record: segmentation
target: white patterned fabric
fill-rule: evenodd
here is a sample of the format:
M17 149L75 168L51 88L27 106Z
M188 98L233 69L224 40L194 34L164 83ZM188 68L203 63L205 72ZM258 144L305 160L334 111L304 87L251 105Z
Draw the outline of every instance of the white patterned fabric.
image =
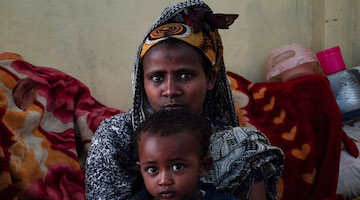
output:
M342 150L341 153L339 167L339 173L338 184L336 193L341 194L348 198L351 198L360 196L360 157L356 158L350 155L346 150ZM351 125L346 125L342 128L350 138L354 140L356 145L359 150L360 148L360 120Z

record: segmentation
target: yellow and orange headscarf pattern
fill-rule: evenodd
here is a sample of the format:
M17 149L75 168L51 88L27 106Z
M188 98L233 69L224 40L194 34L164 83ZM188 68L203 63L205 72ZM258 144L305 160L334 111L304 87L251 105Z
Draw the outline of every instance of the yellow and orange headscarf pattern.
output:
M169 38L173 38L181 40L201 50L206 57L208 58L212 65L214 70L217 71L219 70L223 52L223 49L220 36L217 30L215 29L207 33L201 31L195 32L193 27L184 24L178 23L171 23L160 26L152 31L148 36L144 42L140 56L141 59L145 54L151 47L164 40Z

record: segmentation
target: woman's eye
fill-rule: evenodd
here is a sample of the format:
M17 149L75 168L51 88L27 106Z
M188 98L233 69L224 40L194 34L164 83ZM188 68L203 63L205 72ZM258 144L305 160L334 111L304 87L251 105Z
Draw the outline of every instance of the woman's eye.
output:
M188 79L192 77L192 75L188 73L184 73L180 75L180 79Z
M159 76L152 76L151 79L152 81L157 82L161 82L163 79L163 77Z
M172 170L177 171L181 170L185 167L181 164L176 164L172 166Z
M150 167L146 168L146 171L151 174L153 174L157 172L157 168L155 167Z

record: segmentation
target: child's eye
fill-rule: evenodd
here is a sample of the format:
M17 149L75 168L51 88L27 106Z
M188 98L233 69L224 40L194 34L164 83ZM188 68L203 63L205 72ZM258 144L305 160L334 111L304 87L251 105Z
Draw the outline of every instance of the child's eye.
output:
M149 174L153 174L157 172L157 168L155 167L149 167L145 169Z
M176 164L172 166L172 170L177 171L182 170L184 167L184 165L180 164Z

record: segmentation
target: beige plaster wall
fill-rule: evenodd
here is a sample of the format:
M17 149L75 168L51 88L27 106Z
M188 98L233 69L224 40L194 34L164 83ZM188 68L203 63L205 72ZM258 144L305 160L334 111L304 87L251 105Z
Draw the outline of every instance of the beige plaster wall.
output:
M341 50L343 58L347 68L353 67L353 52L354 50L353 45L355 40L359 41L359 32L356 33L354 27L357 16L356 17L355 12L359 12L360 7L356 7L358 0L325 0L325 21L324 30L325 28L324 37L324 48L327 49L335 46L339 46Z
M313 1L312 12L313 19L312 20L313 25L312 32L312 50L316 52L336 46L340 47L345 64L349 68L356 66L360 66L360 0L317 0Z
M0 52L14 52L23 56L26 60L34 65L51 67L56 68L75 77L87 85L95 98L104 104L124 110L128 110L131 106L132 102L131 75L133 60L137 47L143 36L165 7L181 0L44 0L31 1L27 0L0 0ZM264 81L266 71L264 63L269 52L274 49L288 43L299 43L310 49L322 50L338 38L327 34L323 17L328 16L326 0L319 0L319 5L310 0L273 0L269 1L261 0L205 0L215 13L236 13L240 16L228 30L221 30L224 46L225 62L227 69L239 74L254 82ZM359 11L355 15L356 25L350 24L345 24L345 29L350 26L359 33ZM359 52L359 42L353 47L346 41L346 48L356 49L350 53ZM355 0L347 0L344 9L351 9L351 3L359 5ZM339 31L338 35L344 34L349 35L352 31ZM318 24L312 22L313 14ZM360 61L352 56L349 60ZM344 20L353 20L346 15ZM323 12L317 12L313 10L318 8Z

